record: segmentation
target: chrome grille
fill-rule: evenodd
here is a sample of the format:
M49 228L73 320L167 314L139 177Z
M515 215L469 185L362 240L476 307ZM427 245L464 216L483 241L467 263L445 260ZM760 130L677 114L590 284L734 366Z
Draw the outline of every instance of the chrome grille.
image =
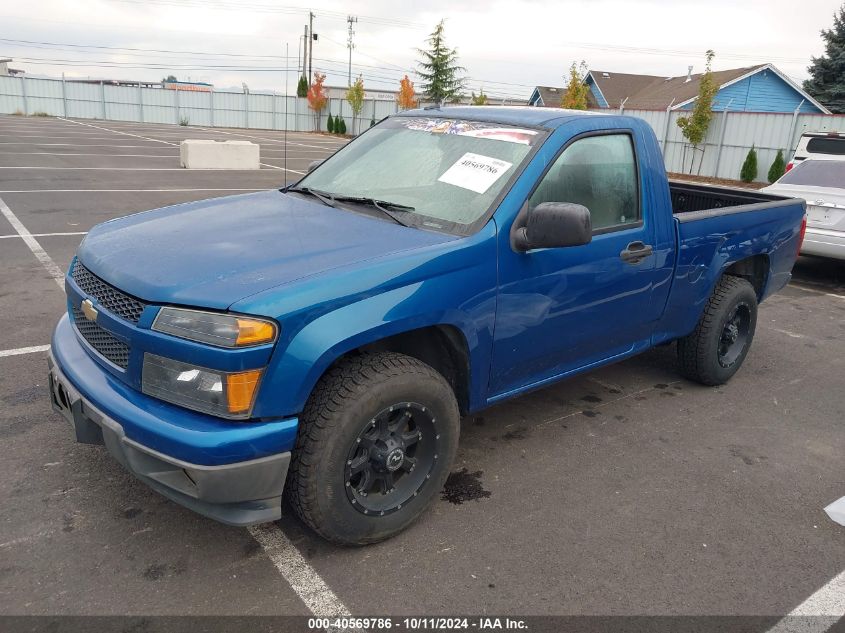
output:
M99 306L117 316L133 323L137 323L145 307L144 303L124 293L105 282L91 272L77 260L74 266L71 276L82 291L96 299Z
M90 346L107 359L116 365L124 369L128 367L130 349L128 345L119 340L109 332L93 321L89 321L77 306L72 306L72 314L77 329Z

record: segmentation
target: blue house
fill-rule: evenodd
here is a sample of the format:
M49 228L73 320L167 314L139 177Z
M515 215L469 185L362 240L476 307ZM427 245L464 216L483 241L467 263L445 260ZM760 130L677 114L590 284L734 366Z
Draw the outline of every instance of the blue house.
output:
M713 103L713 111L725 111L789 113L793 112L830 114L829 110L808 94L797 84L769 63L756 66L713 72L713 77L719 88ZM589 107L658 110L686 110L692 108L697 97L702 74L692 74L691 66L686 76L666 77L590 70L584 80L590 89L588 103ZM560 98L566 89L537 86L529 99L529 105L552 107L560 107Z

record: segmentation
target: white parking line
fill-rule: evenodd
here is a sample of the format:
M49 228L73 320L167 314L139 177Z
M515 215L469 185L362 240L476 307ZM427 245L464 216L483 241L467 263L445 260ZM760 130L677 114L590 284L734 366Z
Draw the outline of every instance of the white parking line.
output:
M278 139L240 133L220 131L221 133L234 136L263 141L276 144L285 144L284 139ZM299 143L288 141L287 144L292 146L316 148L317 149L333 149L325 145L314 145ZM198 128L207 131L214 131L203 128ZM343 145L337 145L337 148L341 147Z
M296 547L275 524L269 523L247 528L250 533L263 548L274 565L310 611L317 617L350 617L351 613L302 555Z
M64 292L64 272L55 263L49 255L15 215L2 199L0 199L0 212L10 223L36 257L41 263L63 292Z
M103 147L126 148L140 148L162 150L159 146L147 145L138 145L134 144L128 145L103 143L101 144L90 144L86 143L82 144L78 143L38 143L32 142L0 141L0 145L34 145L46 147L60 146L69 147ZM111 140L111 137L103 137L104 139Z
M88 232L57 232L55 233L41 233L31 234L32 237L45 237L68 236L73 236L86 235ZM22 238L22 236L18 234L12 234L10 235L0 235L0 239L18 238Z
M300 175L305 175L307 172L295 170L283 167L281 167L267 163L260 163L262 166L278 170L286 171ZM279 159L274 159L277 160Z
M37 139L41 138L46 139L79 139L78 145L85 145L86 143L80 141L93 140L113 140L113 137L102 136L98 135L87 135L83 136L75 134L4 134L0 133L0 137L8 137L22 139Z
M80 192L84 193L103 192L111 193L116 192L141 192L145 193L162 192L210 192L223 191L252 192L266 190L259 188L172 188L170 189L39 189L17 190L0 190L0 193L65 193Z
M102 130L112 132L116 134L121 134L152 141L163 143L172 146L177 146L180 144L162 140L121 131L93 125L59 117L59 120L61 120L82 125L87 125ZM273 169L287 171L301 175L304 175L305 172L287 169L264 163L259 164ZM221 171L219 170L191 170L194 171ZM105 168L89 168L92 169L107 169ZM242 170L229 170L232 171L244 171ZM175 171L179 171L182 169L175 169ZM199 130L204 128L195 128ZM86 168L77 168L81 170ZM171 171L171 169L167 169L167 171ZM148 170L154 170L153 168Z
M770 629L768 633L821 633L831 628L841 618L845 615L845 570L814 593Z
M178 144L153 138L127 132L113 130L103 127L95 125L89 123L85 123L68 119L59 116L58 119L66 122L90 127L104 131L143 139L149 141L157 142L173 146L177 146Z
M50 345L43 345L39 346L35 346L4 350L0 350L0 357L6 357L26 354L43 352L49 350Z
M261 170L249 169L230 169L196 168L189 169L183 168L129 167L82 167L50 166L0 166L0 170L48 170L63 171L72 170L77 171L81 170L90 171L175 171L187 173L198 172L253 172ZM281 169L283 168L270 165L266 166L276 169ZM302 174L305 172L294 172Z
M163 155L159 154L121 154L99 153L83 153L61 152L10 152L0 151L0 155L31 156L39 156L43 155L52 156L87 156L110 157L131 157L154 158L168 158L170 159L179 158L178 154Z
M793 281L789 285L790 287L794 287L804 291L822 295L841 299L845 299L845 295L842 295L823 291L816 288L810 287L801 283L797 283ZM825 288L821 284L820 287Z

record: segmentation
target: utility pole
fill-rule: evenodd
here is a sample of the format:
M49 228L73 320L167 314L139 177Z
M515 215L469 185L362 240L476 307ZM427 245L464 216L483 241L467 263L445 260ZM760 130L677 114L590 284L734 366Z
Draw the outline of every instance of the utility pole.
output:
M308 83L310 87L313 70L313 45L316 37L313 31L313 18L315 17L313 12L309 12L309 35L308 58Z
M348 37L347 44L349 51L348 83L348 87L351 87L351 73L352 51L354 47L353 40L354 33L353 26L358 20L356 16L349 15L347 18L348 26Z
M302 62L302 76L308 80L307 67L308 52L309 38L309 28L307 24L304 27L303 43Z

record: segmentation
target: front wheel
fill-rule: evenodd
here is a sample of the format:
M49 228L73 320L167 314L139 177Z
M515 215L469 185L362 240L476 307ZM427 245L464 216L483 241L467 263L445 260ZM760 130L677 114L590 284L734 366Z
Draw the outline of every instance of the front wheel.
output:
M755 333L757 314L757 297L753 287L747 280L725 274L717 284L704 309L695 330L687 336L678 340L678 356L681 375L689 379L707 385L718 385L726 383L738 370L746 357Z
M320 380L304 410L286 486L286 493L299 517L324 538L339 544L362 545L386 539L403 530L422 513L442 488L457 450L460 418L454 393L443 376L421 361L397 353L376 353L351 357L340 362Z

